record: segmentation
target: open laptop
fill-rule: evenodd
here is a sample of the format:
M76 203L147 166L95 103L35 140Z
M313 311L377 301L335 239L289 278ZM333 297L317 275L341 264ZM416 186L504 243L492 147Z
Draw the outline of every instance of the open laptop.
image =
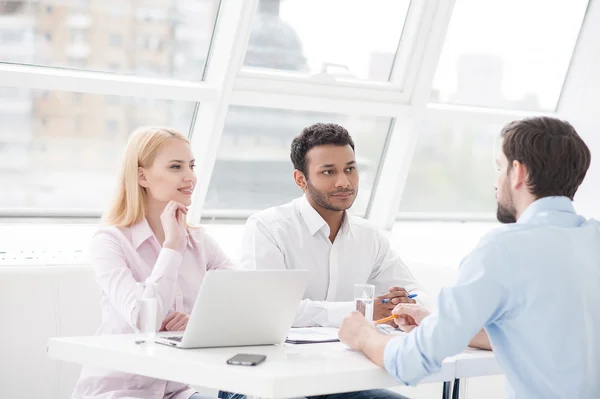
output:
M184 333L170 333L156 337L155 342L179 348L200 348L278 344L284 342L292 324L309 279L309 270L216 270L207 272L200 289Z

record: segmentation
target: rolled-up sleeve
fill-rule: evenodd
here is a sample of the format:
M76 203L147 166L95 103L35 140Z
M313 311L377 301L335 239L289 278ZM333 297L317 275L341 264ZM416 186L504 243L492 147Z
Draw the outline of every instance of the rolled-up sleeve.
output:
M391 340L385 348L384 359L385 368L393 376L406 385L415 385L423 378L440 370L443 360L463 350L480 329L495 321L505 313L509 305L508 291L500 275L505 254L492 244L480 246L462 262L457 281L453 286L443 288L438 298L437 308L422 321L421 325L405 336Z
M174 299L176 282L178 277L178 272L182 262L182 255L177 251L166 248L161 249L150 276L143 282L136 281L129 269L124 247L119 238L117 230L105 229L96 233L92 240L90 252L91 263L95 273L96 279L102 291L117 311L134 329L138 328L138 317L139 311L137 305L139 299L145 297L153 297L157 298L159 320L163 319ZM149 285L155 289L150 290Z

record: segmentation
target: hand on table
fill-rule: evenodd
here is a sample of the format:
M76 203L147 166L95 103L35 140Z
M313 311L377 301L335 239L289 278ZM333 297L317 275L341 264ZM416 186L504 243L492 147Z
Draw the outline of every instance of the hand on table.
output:
M375 298L373 317L375 321L390 316L395 306L401 303L409 303L413 304L417 302L408 297L408 292L404 288L398 287L392 287L387 294ZM394 322L390 320L387 324L395 326Z
M419 325L420 325L424 318L430 314L430 311L418 304L399 304L393 309L392 314L397 315L397 318L393 320L397 326L402 330L406 332L410 332Z
M167 316L161 324L160 331L184 331L186 327L189 320L189 315L185 313L179 312L173 312Z

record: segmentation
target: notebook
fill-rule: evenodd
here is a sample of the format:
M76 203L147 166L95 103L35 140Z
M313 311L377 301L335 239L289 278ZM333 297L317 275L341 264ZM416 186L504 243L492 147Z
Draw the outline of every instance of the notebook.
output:
M310 327L308 328L292 328L287 337L286 343L297 344L324 343L339 342L338 333L339 329L335 328L319 327Z
M395 328L389 325L381 324L380 324L376 326L379 331L385 334L398 335L404 335L407 334L398 328Z
M285 343L297 344L324 343L339 342L338 334L339 330L338 328L318 327L310 327L306 328L292 328L288 334ZM377 325L376 328L381 332L385 334L398 335L404 335L405 333L398 329L388 325Z

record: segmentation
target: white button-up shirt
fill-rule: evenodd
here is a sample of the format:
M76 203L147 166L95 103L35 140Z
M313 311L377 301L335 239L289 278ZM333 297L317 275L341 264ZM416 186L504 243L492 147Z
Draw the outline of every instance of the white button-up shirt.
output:
M386 293L393 286L403 287L410 293L418 293L417 301L428 307L426 295L399 256L391 249L388 239L374 226L364 219L346 213L341 227L333 243L329 240L330 228L326 222L303 196L285 205L268 209L251 216L246 223L242 246L241 267L252 269L309 269L311 274L308 286L294 322L294 326L339 326L346 315L354 310L354 285L367 283L375 285L376 296Z
M146 289L150 285L158 304L159 322L172 311L191 313L197 295L204 276L208 270L233 268L230 261L214 240L208 236L199 228L190 228L185 243L179 251L161 247L145 219L139 223L128 228L109 227L101 229L93 236L90 254L97 281L102 291L101 303L102 313L102 323L97 334L126 334L135 332L138 318L137 300L147 294ZM111 399L130 398L153 399L158 398L187 399L196 392L183 384L88 366L84 366L79 380L73 393L73 399L94 398Z

